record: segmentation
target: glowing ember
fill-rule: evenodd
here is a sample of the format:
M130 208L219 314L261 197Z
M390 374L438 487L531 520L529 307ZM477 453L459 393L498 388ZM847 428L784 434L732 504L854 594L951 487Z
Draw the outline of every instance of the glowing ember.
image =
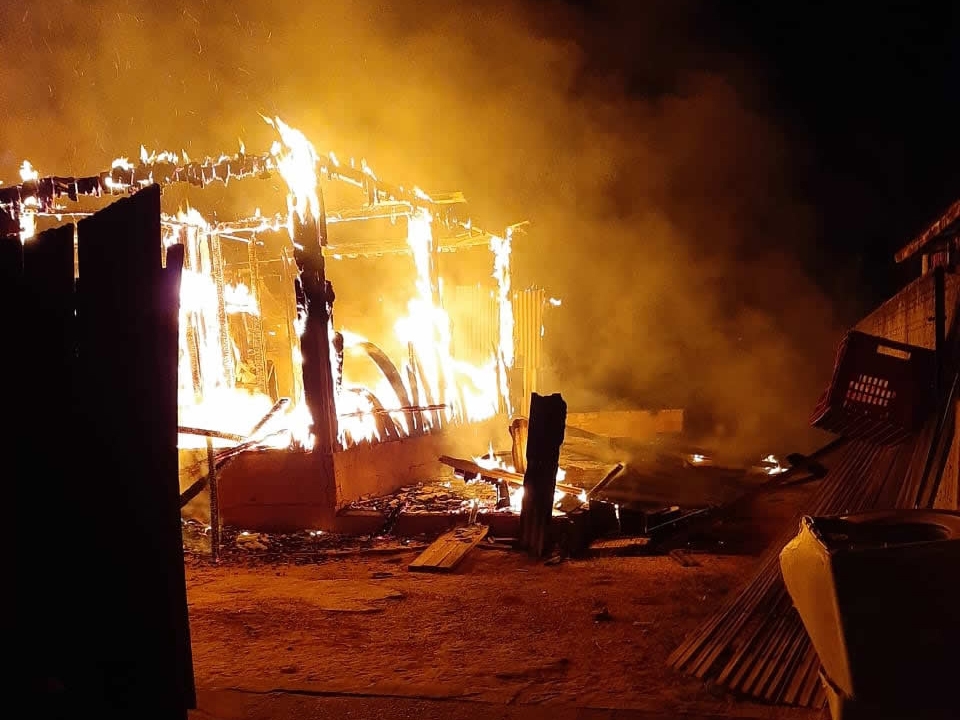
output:
M786 472L787 468L783 467L777 458L772 454L771 454L762 459L768 475L775 475Z
M515 467L507 463L496 455L491 442L486 455L471 458L475 464L485 469L501 469L512 473L516 472ZM522 510L523 486L510 486L510 511L518 513ZM555 509L566 495L564 491L557 489L554 496ZM558 467L556 478L557 483L562 482L567 478L565 469ZM577 497L580 502L587 502L586 492L581 490Z

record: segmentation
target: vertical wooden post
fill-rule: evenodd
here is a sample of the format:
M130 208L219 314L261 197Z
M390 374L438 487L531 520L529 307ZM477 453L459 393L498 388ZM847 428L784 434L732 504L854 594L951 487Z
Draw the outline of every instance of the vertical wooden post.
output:
M542 556L548 548L560 449L564 439L567 405L559 393L543 396L534 393L531 397L526 457L527 463L523 486L523 496L520 521L520 545L536 558Z
M329 454L335 449L338 428L335 408L329 330L330 313L334 299L333 290L325 275L325 260L322 249L325 242L322 216L319 221L309 215L302 221L294 213L294 255L299 271L297 279L298 312L304 325L301 341L302 369L305 401L310 411L315 452Z
M221 520L219 506L220 502L219 495L219 483L212 438L206 437L206 444L208 471L207 480L209 496L211 553L211 561L215 564L219 562L221 538Z

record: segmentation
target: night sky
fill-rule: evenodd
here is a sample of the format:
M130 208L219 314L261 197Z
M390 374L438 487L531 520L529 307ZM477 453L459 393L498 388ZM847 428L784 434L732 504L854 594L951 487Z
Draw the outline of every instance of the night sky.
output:
M890 255L929 223L960 195L960 12L956 3L903 3L872 4L867 10L824 4L818 14L797 10L795 18L765 17L761 8L775 8L776 4L757 3L759 12L747 38L770 63L775 108L812 152L804 188L819 209L822 217L818 246L826 257L836 251L841 265L852 261L868 304L884 299L904 280L904 273L890 273Z
M797 2L681 2L654 3L680 32L660 37L664 45L651 64L648 44L633 42L649 15L638 16L629 2L578 3L595 21L594 67L616 67L629 77L631 90L642 95L673 92L673 79L690 70L720 71L735 83L750 103L779 127L790 142L792 188L816 209L817 225L812 244L793 247L805 271L814 276L840 309L844 320L851 322L915 276L917 263L896 266L891 257L960 195L960 4L899 2L857 3Z

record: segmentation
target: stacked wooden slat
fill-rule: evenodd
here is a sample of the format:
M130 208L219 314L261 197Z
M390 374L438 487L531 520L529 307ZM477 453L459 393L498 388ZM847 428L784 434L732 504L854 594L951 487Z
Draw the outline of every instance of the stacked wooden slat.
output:
M779 551L796 533L796 526L792 524L770 548L762 560L760 570L742 591L731 598L724 607L674 651L668 661L673 668L703 679L711 679L735 692L776 703L814 707L822 705L824 697L818 678L819 662L782 581L779 565ZM854 440L840 450L823 484L812 501L808 515L850 514L875 507L888 481L896 481L914 455L915 441L911 440L896 446L877 446Z
M780 550L798 531L794 523L773 543L761 561L759 570L741 591L732 595L721 609L689 637L670 656L667 663L675 669L718 684L734 692L772 703L822 708L825 698L819 677L820 663L782 581L779 563ZM882 445L863 440L850 440L834 445L816 457L829 471L803 514L814 516L844 515L882 508L905 509L932 506L942 477L944 456L956 431L954 419L960 376L960 323L956 319L943 349L945 379L935 409L919 429L897 445Z

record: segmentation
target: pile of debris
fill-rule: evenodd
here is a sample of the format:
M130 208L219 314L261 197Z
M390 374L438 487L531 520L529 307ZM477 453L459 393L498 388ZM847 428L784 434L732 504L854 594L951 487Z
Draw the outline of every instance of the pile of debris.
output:
M349 556L366 555L388 555L424 549L427 544L411 539L377 535L350 535L324 532L319 530L307 530L291 533L254 533L227 527L221 531L218 562L240 565L261 565L282 562L299 565L323 562ZM182 531L184 554L187 561L207 562L211 555L213 539L210 526L194 520L183 520Z
M469 514L474 507L486 512L498 510L498 493L496 487L479 479L467 479L455 476L449 479L407 486L389 495L360 498L346 506L345 511L378 511L389 517L401 512L410 513L432 513Z

